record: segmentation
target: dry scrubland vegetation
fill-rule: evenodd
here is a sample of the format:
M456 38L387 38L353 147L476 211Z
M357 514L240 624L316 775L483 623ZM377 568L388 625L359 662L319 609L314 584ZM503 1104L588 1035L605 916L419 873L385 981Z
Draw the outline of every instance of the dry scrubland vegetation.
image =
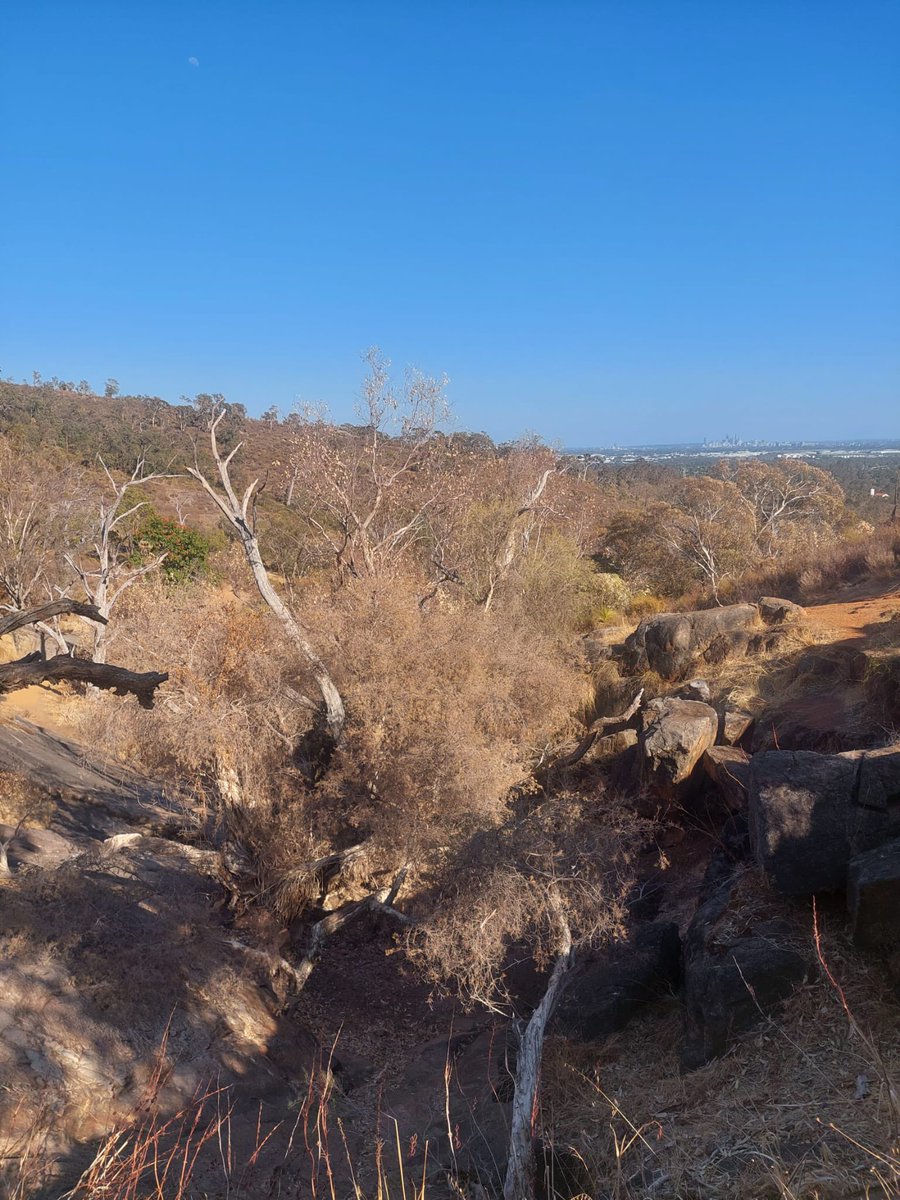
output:
M286 1005L345 929L378 915L377 938L440 996L526 1022L516 1063L509 1196L535 1195L531 1118L537 1112L544 1141L577 1156L598 1196L825 1197L896 1194L897 1161L885 1155L891 1098L859 1120L849 1098L864 1071L881 1090L889 1086L824 975L794 997L786 1017L698 1076L680 1077L672 1055L674 1008L614 1038L602 1056L552 1035L538 1082L545 1021L572 957L616 938L625 926L625 901L648 845L665 866L662 828L673 816L624 803L596 761L575 772L559 766L591 721L624 708L633 691L596 649L645 614L777 594L802 602L844 583L894 571L899 531L860 519L831 475L797 460L723 465L707 476L681 478L657 466L587 472L534 439L497 449L481 436L444 434L444 384L414 373L396 387L373 353L356 427L336 426L315 410L253 420L217 396L170 408L148 397L92 397L85 389L0 384L0 588L8 610L28 609L64 594L93 604L111 623L90 628L50 618L42 631L50 649L76 639L76 656L170 674L152 710L92 692L72 699L68 712L82 738L177 789L206 821L241 937L274 963ZM137 1146L182 1168L191 1146L220 1140L224 1117L206 1098L202 1116L188 1115L172 1152L167 1117L139 1117L125 1158L104 1142L78 1197L192 1196L189 1172L160 1190L135 1178ZM883 1032L891 1023L889 1001L866 983L867 966L826 929L825 946L858 1020ZM816 639L803 631L781 660L721 666L720 688L762 705L767 685L783 696L800 649ZM318 1138L313 1175L327 1192L333 1154L342 1192L352 1187L340 1143L322 1135L322 1097L305 1112ZM0 818L13 825L39 803L8 788ZM247 563L270 578L284 611L260 599ZM527 964L524 991L514 963Z

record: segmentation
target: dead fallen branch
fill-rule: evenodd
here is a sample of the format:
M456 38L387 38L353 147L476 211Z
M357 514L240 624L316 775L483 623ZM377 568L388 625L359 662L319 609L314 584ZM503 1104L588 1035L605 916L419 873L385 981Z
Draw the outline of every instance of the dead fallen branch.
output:
M390 888L383 888L359 901L350 902L327 914L311 926L308 949L300 963L296 965L277 952L252 947L236 939L225 939L227 944L265 967L273 978L280 976L286 979L297 993L303 989L311 974L328 939L360 915L370 912L388 917L403 925L415 924L413 919L395 908L394 902L407 873L405 866L395 878Z
M577 764L593 746L598 737L605 736L623 731L636 723L636 718L643 699L644 690L640 689L626 710L619 715L600 718L593 723L587 733L577 744L573 750L550 763L551 769L565 769Z
M39 656L31 655L12 663L0 665L0 694L46 682L86 683L103 690L108 690L119 696L133 694L143 708L152 708L156 691L168 678L168 672L135 672L122 667L74 658L68 655L58 655L43 661Z

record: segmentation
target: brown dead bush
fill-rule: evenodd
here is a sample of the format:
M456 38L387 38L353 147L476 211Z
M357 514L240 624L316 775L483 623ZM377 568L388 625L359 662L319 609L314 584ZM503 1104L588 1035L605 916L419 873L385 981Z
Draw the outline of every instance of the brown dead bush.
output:
M95 740L150 771L193 780L199 793L242 808L241 833L256 846L263 875L274 876L356 841L367 841L369 868L391 870L502 819L505 795L573 724L572 714L590 702L590 680L581 660L526 623L512 624L501 614L461 605L419 606L420 581L398 577L354 580L335 591L304 589L304 615L331 660L349 711L345 738L326 776L313 786L301 773L296 751L314 716L302 697L309 693L306 669L289 650L268 614L241 602L223 590L201 584L171 592L154 582L132 591L119 614L113 648L119 662L163 662L171 679L152 714L99 696L81 701L81 722Z

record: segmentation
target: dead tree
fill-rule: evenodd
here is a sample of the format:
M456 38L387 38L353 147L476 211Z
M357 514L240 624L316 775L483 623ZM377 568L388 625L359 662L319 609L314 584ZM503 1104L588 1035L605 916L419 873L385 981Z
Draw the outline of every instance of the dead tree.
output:
M598 738L621 732L629 728L636 728L639 720L638 715L643 701L644 689L641 688L629 705L621 714L597 718L572 750L561 755L541 770L546 774L549 769L557 770L569 768L577 764L588 752Z
M534 1146L533 1124L546 1030L574 964L573 941L570 927L558 895L551 890L551 911L557 927L557 942L554 963L544 994L527 1022L516 1026L519 1042L515 1073L510 1129L509 1152L503 1191L503 1200L536 1200L537 1165Z
M308 663L321 694L325 710L325 720L329 736L334 746L338 745L342 736L345 719L345 709L341 695L324 663L315 650L309 635L282 600L272 585L261 555L255 527L255 501L259 488L259 479L253 479L239 499L230 477L230 464L243 443L239 442L225 458L218 447L217 430L227 411L223 406L212 417L209 427L211 453L221 485L222 491L216 489L200 468L198 458L189 472L201 485L238 536L260 595L279 622L288 638Z
M378 576L424 533L428 514L447 485L434 468L440 451L439 429L450 413L444 394L447 382L410 370L401 391L395 390L388 373L390 365L375 347L365 355L370 370L363 387L363 401L358 411L363 426L354 430L340 429L327 420L324 409L304 407L296 412L291 423L292 473L286 502L290 505L299 481L307 498L303 517L309 526L334 557L338 579Z
M80 682L121 695L133 694L143 708L153 707L156 689L168 679L167 673L153 672L135 672L126 668L61 654L46 660L37 651L18 660L0 665L0 694L45 682ZM49 617L68 614L77 615L104 625L108 621L96 606L65 598L31 610L13 613L0 620L0 636L30 625L36 625Z
M139 566L134 566L123 561L121 540L119 534L126 521L147 504L144 500L125 507L129 491L154 480L171 477L161 472L147 472L144 458L138 461L130 477L122 482L117 482L101 458L101 464L111 487L111 499L102 498L99 507L98 522L90 539L94 562L89 564L79 556L66 555L66 561L78 577L90 601L107 620L122 593L146 575L160 567L166 556L162 554ZM96 627L92 655L95 663L104 663L106 656L106 622Z
M486 612L490 609L497 585L506 578L516 557L519 548L527 537L534 511L546 487L548 480L555 472L555 467L545 470L535 486L511 517L502 546L493 564L488 590L483 603Z

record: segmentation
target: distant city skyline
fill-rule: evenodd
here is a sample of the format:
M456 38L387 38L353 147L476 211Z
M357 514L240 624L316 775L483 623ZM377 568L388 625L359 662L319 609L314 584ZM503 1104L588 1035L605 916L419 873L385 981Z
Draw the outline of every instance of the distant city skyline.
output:
M395 364L448 375L458 425L504 440L531 429L564 444L698 441L723 428L747 439L890 437L900 424L900 5L883 0L800 4L585 0L517 4L303 3L186 0L178 5L114 5L105 0L40 0L4 11L0 71L6 185L0 198L4 287L0 305L0 367L18 378L34 370L163 396L219 391L257 414L269 406L324 401L339 421L351 420L363 373L359 352L376 343Z

